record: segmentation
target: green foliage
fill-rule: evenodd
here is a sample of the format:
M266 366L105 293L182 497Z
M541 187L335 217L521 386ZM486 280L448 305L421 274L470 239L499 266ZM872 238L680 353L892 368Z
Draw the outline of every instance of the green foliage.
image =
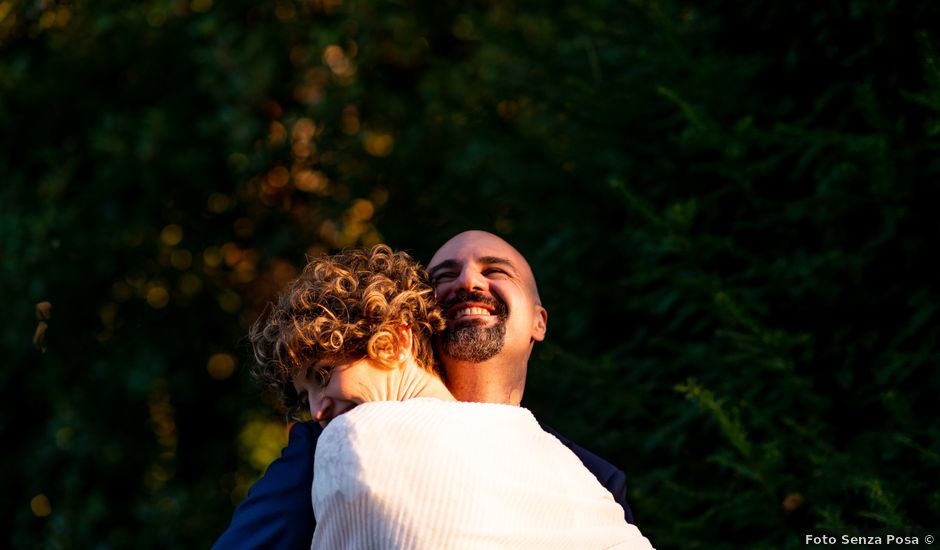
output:
M940 83L937 55L938 8L932 2L698 3L646 0L623 2L402 3L281 0L269 3L160 0L133 3L0 0L0 288L8 299L0 376L7 399L0 415L7 529L13 547L205 547L223 530L238 499L283 441L282 420L269 411L248 378L244 334L262 306L303 264L304 256L382 240L426 259L453 233L473 226L502 233L531 260L549 316L549 337L533 354L525 402L543 420L622 467L629 476L631 503L643 531L661 548L797 547L809 528L853 529L931 526L940 514L940 434L933 403L940 386L937 270ZM40 301L52 303L41 353L33 343Z

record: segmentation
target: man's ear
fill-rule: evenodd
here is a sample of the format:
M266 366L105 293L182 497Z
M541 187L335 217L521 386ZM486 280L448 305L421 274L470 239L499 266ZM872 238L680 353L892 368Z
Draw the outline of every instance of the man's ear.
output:
M536 309L536 317L534 327L533 325L532 339L536 341L543 341L547 330L547 316L548 318L547 310L543 307L537 304Z

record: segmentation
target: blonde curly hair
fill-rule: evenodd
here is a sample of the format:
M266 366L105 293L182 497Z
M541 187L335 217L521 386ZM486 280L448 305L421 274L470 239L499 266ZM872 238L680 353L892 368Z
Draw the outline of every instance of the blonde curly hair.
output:
M384 367L391 367L402 353L400 336L403 326L412 330L412 353L418 365L429 371L435 371L436 367L431 337L444 329L445 322L424 268L406 253L392 251L388 246L379 244L368 250L355 249L311 260L300 275L289 284L251 327L249 335L256 361L255 376L268 390L273 390L283 408L290 410L298 408L297 396L291 381L297 373L314 365L323 357L358 359L368 357ZM316 374L322 385L329 380L329 370L319 369Z

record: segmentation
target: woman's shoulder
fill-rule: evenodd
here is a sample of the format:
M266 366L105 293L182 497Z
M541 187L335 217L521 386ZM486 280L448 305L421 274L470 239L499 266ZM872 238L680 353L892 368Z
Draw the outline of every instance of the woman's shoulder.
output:
M541 429L531 412L521 407L499 404L446 401L435 398L422 397L401 401L379 401L364 403L333 419L324 430L322 438L332 439L337 437L353 441L377 438L383 439L461 437L477 432L485 432L495 429Z
M355 424L375 421L392 420L399 422L411 420L420 422L443 418L450 420L469 419L475 423L484 422L491 418L503 420L514 419L535 421L530 411L522 407L502 404L452 401L448 401L431 397L419 397L402 401L378 401L361 404L337 419L345 418L346 422Z

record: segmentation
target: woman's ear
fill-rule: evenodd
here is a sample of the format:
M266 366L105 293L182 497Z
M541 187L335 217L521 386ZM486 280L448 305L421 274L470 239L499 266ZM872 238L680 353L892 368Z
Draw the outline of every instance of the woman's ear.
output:
M411 327L408 325L402 325L399 330L398 334L401 353L400 351L399 360L404 360L408 357L413 355L413 335Z

